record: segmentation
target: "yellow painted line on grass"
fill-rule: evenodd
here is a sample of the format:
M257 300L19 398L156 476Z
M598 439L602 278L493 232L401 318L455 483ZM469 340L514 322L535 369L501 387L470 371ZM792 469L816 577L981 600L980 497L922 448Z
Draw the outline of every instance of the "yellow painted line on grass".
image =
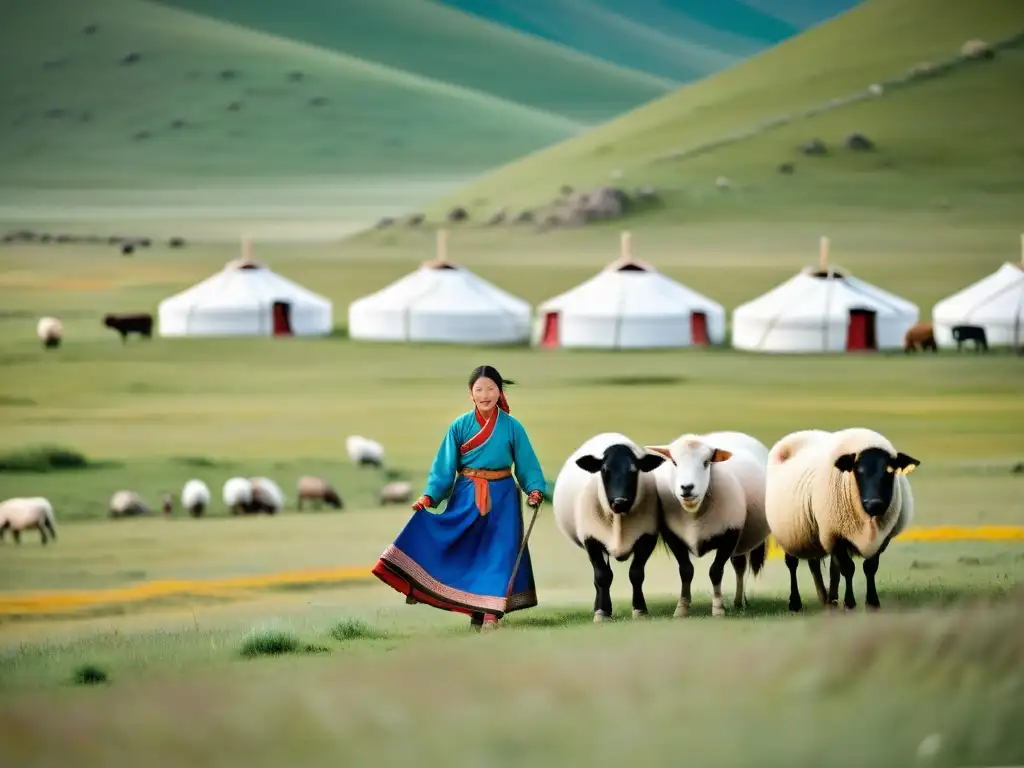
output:
M183 596L233 597L243 590L294 585L299 586L321 583L343 583L372 580L371 566L311 569L217 579L161 580L138 583L131 586L90 590L78 590L0 594L0 615L35 613L62 613L109 604L140 602L150 599ZM1024 541L1024 526L939 526L930 528L912 528L897 537L900 542L1017 541ZM770 537L768 559L782 558L783 552Z
M372 579L371 566L325 569L308 569L277 573L215 579L171 580L148 581L125 587L90 590L76 590L45 592L26 592L0 596L0 614L62 612L114 603L138 602L156 598L190 595L221 597L230 597L242 590L319 583L340 583Z

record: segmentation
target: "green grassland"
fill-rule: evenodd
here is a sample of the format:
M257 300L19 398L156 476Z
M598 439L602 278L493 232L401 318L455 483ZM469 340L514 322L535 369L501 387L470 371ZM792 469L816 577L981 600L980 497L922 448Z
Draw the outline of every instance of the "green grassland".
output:
M1018 127L1024 114L1015 93L1024 71L1024 51L1019 44L999 50L992 60L965 62L926 78L891 84L881 97L844 101L876 84L903 77L919 62L939 63L957 56L964 41L976 37L993 43L1024 33L1024 5L994 0L965 4L944 0L869 0L854 9L750 59L576 137L497 170L440 201L430 211L438 214L457 201L488 210L500 205L533 206L550 201L564 183L582 190L596 185L653 185L661 190L667 204L655 215L677 221L708 217L738 220L754 217L872 216L881 211L953 211L993 219L1010 217L1020 204L1024 171L1024 139ZM875 152L851 152L842 143L851 132L865 133L876 145ZM827 156L809 157L798 152L799 144L816 137L831 149ZM777 166L785 161L795 164L792 175L778 174ZM720 175L732 181L727 194L714 186ZM817 112L834 99L843 102Z
M1012 724L1020 718L1019 605L1009 594L1024 578L1024 549L1019 542L896 542L885 555L879 579L883 616L790 617L785 610L786 571L776 559L751 586L748 614L712 620L706 558L698 564L693 620L670 619L679 578L668 554L656 553L646 582L654 617L644 625L629 620L626 569L615 566L616 621L599 629L591 624L592 574L585 557L559 535L545 506L531 540L542 607L513 616L494 637L468 637L464 619L404 602L377 582L197 594L0 618L0 718L10 736L0 740L4 763L41 766L61 755L87 767L127 752L168 766L201 759L312 765L341 750L354 765L369 759L507 765L542 756L609 766L628 752L647 765L678 751L681 738L701 764L818 765L851 711L872 734L829 764L905 765L923 740L940 733L936 765L1019 763L1024 747ZM770 443L791 429L862 424L881 429L922 463L913 477L918 525L1024 524L1024 477L1011 469L1024 458L1024 416L1018 395L1023 359L1013 355L766 357L720 350L613 353L355 343L343 335L348 302L391 281L431 255L432 237L425 231L383 241L322 245L259 245L256 254L281 273L331 298L340 334L323 340L120 340L99 322L104 311L155 311L158 300L203 278L237 253L233 246L152 247L126 259L107 246L6 246L0 253L0 455L54 442L82 452L95 466L46 473L0 472L0 495L45 494L56 504L59 540L43 548L34 535L0 546L0 599L21 591L129 587L157 579L210 579L305 568L369 566L405 522L408 509L375 505L381 473L347 465L343 438L359 432L385 444L389 469L419 484L448 421L465 407L464 375L486 361L522 383L510 395L512 412L526 424L549 479L573 447L598 430L619 429L644 442L664 441L685 430L743 429ZM1017 240L1010 229L907 216L864 225L841 221L831 229L837 262L923 306L992 270ZM817 223L727 226L640 227L633 235L639 254L731 308L788 276L814 256ZM470 229L452 234L451 256L532 303L581 281L617 253L615 232L595 229L543 237ZM206 480L215 496L207 519L104 520L107 500L120 487L137 490L152 503L193 475ZM220 486L230 475L261 473L276 479L290 499L277 518L231 518L220 501ZM307 470L331 477L348 503L342 512L294 510L294 482ZM45 312L63 318L67 341L49 353L34 338L35 319ZM292 640L295 652L271 659L241 657L246 642L268 653ZM428 705L440 697L461 733L457 743ZM72 681L102 672L109 682L88 688ZM71 747L80 726L90 732L90 746ZM643 703L643 721L622 717ZM813 596L806 571L800 571L805 598Z

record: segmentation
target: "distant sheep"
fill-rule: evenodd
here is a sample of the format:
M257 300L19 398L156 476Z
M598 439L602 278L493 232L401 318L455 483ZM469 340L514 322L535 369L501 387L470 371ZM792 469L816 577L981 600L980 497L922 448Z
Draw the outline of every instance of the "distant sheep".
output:
M964 42L961 48L961 55L973 59L994 59L995 53L989 44L982 40L978 39L971 39Z
M802 609L795 571L801 558L808 561L822 605L837 605L840 571L846 580L844 603L848 610L856 606L851 583L856 568L852 556L863 556L867 587L866 604L874 609L880 607L875 582L880 557L892 539L910 525L914 515L913 495L907 475L921 462L895 449L890 441L878 432L862 428L853 428L832 432L817 430L796 431L782 438L770 450L767 468L765 498L766 517L775 540L784 551L790 575L790 611ZM832 556L829 590L825 590L820 571L820 560L826 555Z
M916 352L919 347L922 351L930 349L933 353L937 353L937 345L934 336L934 327L932 322L918 322L911 326L904 335L903 349L905 353Z
M385 485L380 489L379 504L383 506L394 503L406 503L410 501L412 497L412 484L406 481L395 481Z
M723 176L719 176L716 180L716 187L720 190L726 191L730 189L732 185L730 179Z
M0 541L3 541L6 531L10 528L15 544L21 544L21 531L36 529L41 533L41 544L46 545L49 539L56 540L55 521L53 509L49 500L43 497L26 497L24 498L13 498L0 502Z
M252 483L248 478L234 477L227 480L223 485L222 494L223 501L233 515L248 512L253 502L253 490Z
M37 324L37 336L43 343L44 348L50 349L59 347L63 338L63 328L61 323L58 318L46 316L40 319Z
M467 220L469 217L469 213L464 207L456 206L450 210L447 216L448 221L453 222L459 222Z
M346 440L346 447L349 458L354 463L361 466L372 466L379 467L383 466L384 448L380 443L358 435L351 435Z
M106 314L103 321L104 326L116 330L122 338L122 343L126 342L128 334L135 333L146 338L152 338L153 319L152 315L147 313L133 313L129 314Z
M141 60L141 54L134 51L126 53L120 60L121 65L129 65L137 63Z
M699 557L714 550L715 556L709 570L713 591L712 616L725 616L721 585L725 564L730 561L736 574L734 606L739 609L745 606L744 578L748 563L754 576L759 575L767 558L767 542L770 532L764 509L765 466L768 455L768 448L751 436L736 432L715 432L704 434L684 434L665 446L646 446L647 450L661 454L670 460L654 472L661 509L659 532L679 564L681 590L675 613L676 618L688 616L691 604L691 586L694 570L689 555Z
M192 517L197 518L203 515L211 499L211 494L207 485L201 479L191 479L185 483L180 495L182 507L188 511Z
M314 508L319 509L324 502L335 509L342 509L344 505L342 499L332 485L323 478L311 476L301 476L298 481L297 508L301 511L303 500L313 501Z
M150 511L148 507L138 494L132 491L122 490L113 494L109 507L109 516L112 518L131 517L147 515Z
M666 461L664 456L646 451L621 433L601 433L587 440L568 457L556 478L552 504L556 525L563 535L587 553L593 570L595 590L594 622L601 622L612 615L611 587L613 576L609 558L622 562L631 559L629 574L633 595L632 600L633 618L647 616L648 609L643 592L646 565L656 547L658 539L658 494L652 472Z
M263 477L250 477L252 492L252 502L248 511L254 513L264 513L273 515L283 510L285 499L284 495L279 486L269 478Z
M175 236L177 237L171 237L168 243L171 248L181 248L185 246L186 242L184 238Z

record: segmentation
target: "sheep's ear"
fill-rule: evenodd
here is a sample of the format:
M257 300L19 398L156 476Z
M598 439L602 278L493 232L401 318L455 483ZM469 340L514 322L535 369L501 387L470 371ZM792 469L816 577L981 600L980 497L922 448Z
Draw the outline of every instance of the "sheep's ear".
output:
M920 463L920 461L906 454L899 452L893 462L896 472L906 475L912 472Z
M637 460L638 469L642 472L650 472L656 469L666 460L665 456L659 453L649 452Z
M732 452L722 449L715 449L711 457L711 462L722 462L727 460L733 456Z
M644 447L645 451L652 453L656 453L661 455L669 460L674 464L677 462L672 458L670 450L668 446L654 446L648 445Z
M585 471L592 474L599 472L603 463L601 459L592 455L583 455L576 459L576 465Z
M838 457L835 461L834 466L841 472L853 472L856 465L856 454L852 453L848 453Z

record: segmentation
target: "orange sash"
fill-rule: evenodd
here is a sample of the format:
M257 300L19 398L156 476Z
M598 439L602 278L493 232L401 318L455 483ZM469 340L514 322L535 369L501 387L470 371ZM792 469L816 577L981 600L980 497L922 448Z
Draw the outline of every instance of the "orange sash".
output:
M489 489L489 482L506 478L512 475L511 469L503 469L497 470L464 468L460 470L460 474L470 479L474 483L475 502L482 516L489 512L491 503Z

